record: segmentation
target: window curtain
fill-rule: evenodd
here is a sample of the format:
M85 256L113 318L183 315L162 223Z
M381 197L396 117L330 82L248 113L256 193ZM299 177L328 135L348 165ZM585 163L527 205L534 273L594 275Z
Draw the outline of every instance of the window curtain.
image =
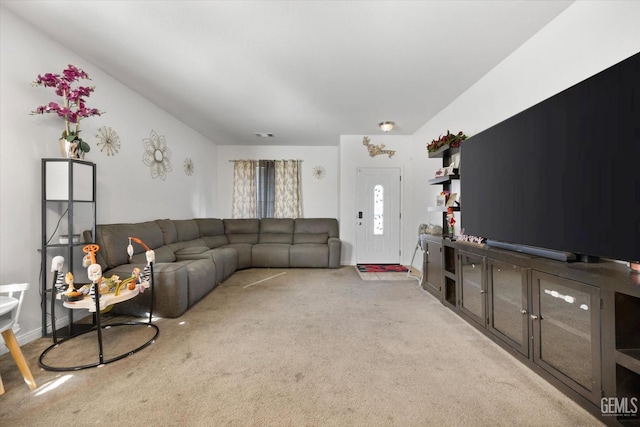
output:
M248 160L235 160L234 165L233 194L232 203L232 218L256 218L256 169L258 165L258 161Z
M275 207L274 218L297 218L302 216L301 205L301 191L300 160L280 160L275 162Z
M301 201L301 184L300 165L301 161L297 160L234 160L233 196L232 201L232 218L297 218L302 216Z

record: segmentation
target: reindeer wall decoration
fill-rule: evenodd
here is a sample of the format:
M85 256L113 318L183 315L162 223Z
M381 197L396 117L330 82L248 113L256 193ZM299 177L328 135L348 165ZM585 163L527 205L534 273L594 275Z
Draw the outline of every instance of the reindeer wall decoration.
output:
M363 144L367 147L369 154L372 157L379 155L387 154L390 158L395 154L395 150L384 150L385 145L383 144L375 145L370 143L370 137L364 136L363 140Z

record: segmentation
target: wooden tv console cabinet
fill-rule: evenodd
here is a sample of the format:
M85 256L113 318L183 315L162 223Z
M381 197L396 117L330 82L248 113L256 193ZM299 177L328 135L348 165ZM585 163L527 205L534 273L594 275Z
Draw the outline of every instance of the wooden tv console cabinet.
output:
M423 288L511 354L608 425L640 425L640 274L632 272L625 264L609 261L594 263L567 263L499 249L450 240L441 236L428 235L423 268Z

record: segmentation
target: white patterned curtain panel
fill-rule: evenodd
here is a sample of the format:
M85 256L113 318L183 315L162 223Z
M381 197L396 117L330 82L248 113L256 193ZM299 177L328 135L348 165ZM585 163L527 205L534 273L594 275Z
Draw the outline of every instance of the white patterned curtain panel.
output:
M259 161L247 160L235 160L234 165L233 194L232 205L232 218L256 218L256 168Z
M301 175L300 160L234 160L233 196L232 203L232 218L297 218L302 217L301 199Z
M274 218L297 218L302 216L301 207L300 160L279 160L275 162L275 197Z

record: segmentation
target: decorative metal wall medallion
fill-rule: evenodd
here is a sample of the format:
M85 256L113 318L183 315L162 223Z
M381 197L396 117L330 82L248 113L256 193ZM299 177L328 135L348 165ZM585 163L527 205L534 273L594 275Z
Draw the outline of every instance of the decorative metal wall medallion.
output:
M191 158L187 158L184 162L184 170L187 176L191 176L193 174L194 170L194 164Z
M161 135L157 135L155 131L152 130L149 138L142 139L145 148L145 152L142 160L144 164L150 167L151 175L153 179L159 177L164 181L168 172L172 171L171 158L172 154L171 150L167 147L165 137Z
M118 153L121 145L119 136L116 131L109 127L105 126L99 128L96 136L98 139L97 146L100 147L101 152L106 151L107 156L116 155L114 154Z
M314 179L320 180L324 178L326 174L326 170L321 166L315 166L312 171Z

